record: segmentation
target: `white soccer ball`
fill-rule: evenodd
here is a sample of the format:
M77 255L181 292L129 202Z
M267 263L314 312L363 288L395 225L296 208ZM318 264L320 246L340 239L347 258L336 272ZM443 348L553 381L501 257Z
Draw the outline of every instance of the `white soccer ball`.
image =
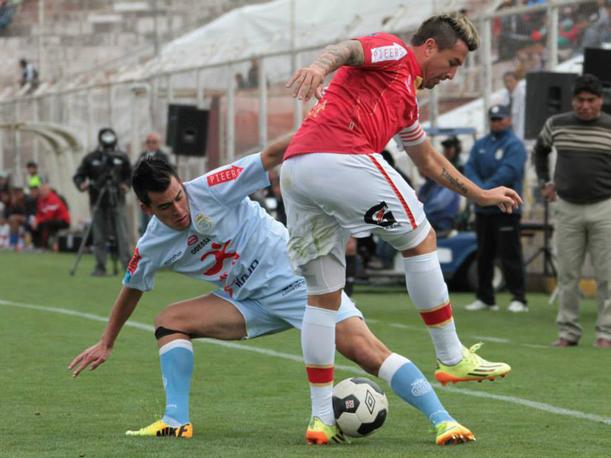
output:
M388 401L386 395L377 384L367 378L357 377L343 380L334 387L333 394L333 404L336 421L339 427L345 435L353 437L360 437L372 434L384 424L388 413Z

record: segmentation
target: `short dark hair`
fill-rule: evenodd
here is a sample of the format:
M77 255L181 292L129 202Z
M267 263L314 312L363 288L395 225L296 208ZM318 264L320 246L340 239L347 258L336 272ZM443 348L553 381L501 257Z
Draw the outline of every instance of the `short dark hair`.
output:
M479 35L473 24L465 15L458 13L452 13L448 14L443 14L431 17L421 24L419 28L411 40L412 45L419 46L423 44L427 39L432 38L435 40L440 50L447 49L453 47L459 39L463 40L470 51L476 50L479 46Z
M136 195L141 202L146 205L150 205L151 201L148 192L163 192L167 190L170 184L172 176L180 181L176 171L172 166L165 161L151 156L143 156L136 164L132 172L132 186Z
M578 77L575 81L573 89L573 96L576 96L581 93L584 92L590 93L600 97L603 95L603 86L600 80L595 76L591 74L585 74Z
M510 76L516 80L519 80L519 78L516 72L512 70L511 70L503 73L503 79L509 76Z
M26 168L37 168L38 166L36 162L34 161L28 161L26 165Z

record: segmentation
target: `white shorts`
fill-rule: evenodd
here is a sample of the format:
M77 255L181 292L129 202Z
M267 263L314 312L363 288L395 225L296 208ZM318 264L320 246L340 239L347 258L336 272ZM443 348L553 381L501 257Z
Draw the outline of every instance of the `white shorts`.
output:
M345 279L345 244L351 235L357 238L375 234L400 251L414 247L422 242L431 230L422 206L415 192L399 174L383 158L381 154L353 154L312 153L293 157L283 162L281 173L281 186L290 238L288 247L292 265L297 273L305 276L310 294L319 294L334 291L344 286ZM312 261L324 256L332 259L321 263ZM323 277L327 279L323 284L319 284Z
M237 300L232 298L222 289L216 290L213 294L233 304L243 316L245 321L247 334L246 338L249 339L269 334L274 334L292 328L301 329L303 316L307 302L307 293L304 280L301 278L277 293L264 298L256 299ZM337 323L352 317L364 318L362 314L346 294L342 292L341 304L336 319Z

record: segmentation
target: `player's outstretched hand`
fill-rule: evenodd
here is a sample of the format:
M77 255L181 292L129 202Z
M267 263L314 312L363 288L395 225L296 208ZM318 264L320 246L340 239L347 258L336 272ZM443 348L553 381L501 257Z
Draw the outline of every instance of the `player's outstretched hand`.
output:
M512 213L513 209L518 207L523 201L515 190L502 186L488 190L483 190L482 195L477 202L480 206L491 206L496 205L505 213Z
M77 377L83 370L90 366L90 370L93 370L103 363L110 357L111 349L101 342L99 342L88 348L72 360L68 367L72 372L73 377Z
M325 74L320 68L310 66L299 69L295 72L291 79L287 82L286 87L293 89L292 96L296 97L300 100L308 101L312 96L316 96L317 100L321 98L323 94L323 85Z

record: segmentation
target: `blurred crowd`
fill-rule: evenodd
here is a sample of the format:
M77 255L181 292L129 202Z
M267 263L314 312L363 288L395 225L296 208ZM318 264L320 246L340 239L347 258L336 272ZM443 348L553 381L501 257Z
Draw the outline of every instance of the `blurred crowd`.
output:
M544 70L546 57L545 49L547 41L547 20L545 11L497 17L493 27L493 33L495 40L498 44L498 61L515 59L519 76L523 76L527 71ZM589 47L600 47L611 40L611 31L609 20L611 12L611 0L599 0L595 3L565 6L560 10L558 42L559 56L561 60L567 59ZM546 0L504 0L498 10L524 5L546 4Z
M27 250L59 250L58 233L70 227L70 213L65 199L59 194L54 189L38 171L38 165L31 160L26 167L27 173L26 186L18 186L12 184L10 175L5 172L0 172L0 249Z

